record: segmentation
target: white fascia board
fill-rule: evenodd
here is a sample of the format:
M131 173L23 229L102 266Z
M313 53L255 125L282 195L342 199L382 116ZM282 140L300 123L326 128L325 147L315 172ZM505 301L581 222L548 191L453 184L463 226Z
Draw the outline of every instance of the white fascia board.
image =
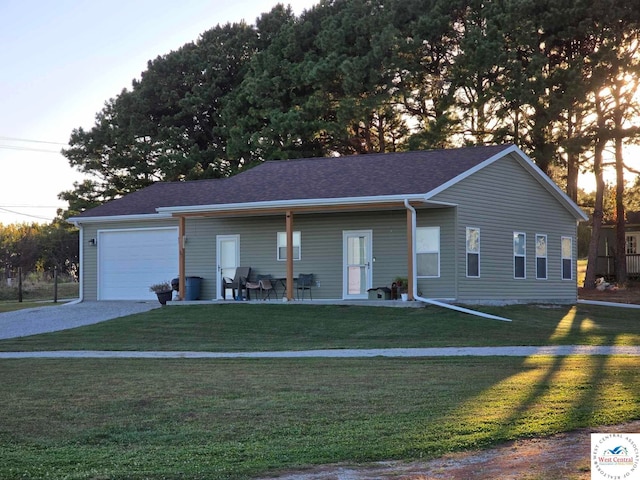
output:
M539 181L550 188L553 192L565 206L578 220L587 221L589 218L534 162L521 150L521 149L514 145L511 146L461 174L429 192L425 196L426 201L445 190L509 154L515 153L528 171Z
M107 223L129 221L142 221L170 219L172 215L155 213L153 214L119 215L115 216L80 217L71 217L66 221L77 226L82 224L99 223Z
M373 205L395 201L401 203L406 199L416 201L425 201L424 195L411 194L409 195L399 195L337 198L305 199L286 200L243 203L201 205L170 207L158 207L157 212L161 214L179 214L221 212L240 211L250 209L254 210L280 208L320 207L337 206L343 206L365 204L369 204Z
M422 196L421 201L427 205L433 206L444 207L458 207L459 205L460 204L448 202L438 201L429 200Z

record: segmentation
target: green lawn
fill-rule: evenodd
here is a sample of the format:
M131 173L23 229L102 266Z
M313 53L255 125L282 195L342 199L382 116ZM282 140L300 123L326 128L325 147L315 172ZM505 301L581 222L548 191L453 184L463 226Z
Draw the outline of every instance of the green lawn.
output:
M238 351L299 350L325 348L366 348L575 344L598 345L640 345L639 310L582 305L545 308L538 306L485 307L481 310L512 319L511 323L484 319L436 307L427 307L422 309L340 306L227 304L221 305L167 307L141 314L72 330L0 342L0 351L64 349Z
M54 296L54 284L45 282L24 282L23 302L18 302L18 291L17 287L8 287L4 285L0 286L0 313L35 307L57 305L53 302ZM75 282L71 283L59 283L58 288L58 301L78 298L79 292L79 284Z
M359 463L392 459L415 460L436 457L446 452L491 446L512 439L534 437L580 428L622 423L640 418L640 359L633 357L514 357L210 360L25 359L0 361L0 479L242 479L275 474L279 471L335 462ZM171 307L70 331L0 342L0 350L89 348L191 350L232 350L398 346L552 344L640 344L637 312L598 307L548 308L518 306L488 309L493 313L513 318L513 323L491 321L435 308L409 309L293 305L234 305Z
M46 302L34 301L19 302L17 301L0 301L0 313L8 312L13 311L31 308L46 306L56 306L57 304L53 303L53 301Z
M432 458L446 452L485 447L516 438L529 437L640 418L640 381L637 358L620 357L522 358L491 358L238 360L4 360L0 372L3 394L0 398L0 479L162 479L166 478L230 479L264 475L280 470L327 463Z

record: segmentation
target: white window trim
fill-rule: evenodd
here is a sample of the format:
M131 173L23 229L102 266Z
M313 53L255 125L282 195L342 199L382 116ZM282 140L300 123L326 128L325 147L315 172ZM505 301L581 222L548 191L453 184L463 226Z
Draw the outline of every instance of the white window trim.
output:
M481 245L481 229L478 227L466 227L465 238L465 247L466 253L465 257L466 265L466 278L481 278L481 263L480 259ZM470 230L478 230L478 252L473 252L469 251L468 246L468 235ZM468 262L469 254L476 254L478 257L478 274L473 276L469 275L469 266Z
M574 281L573 274L574 267L573 260L573 251L574 247L573 242L573 237L569 236L561 236L561 257L560 274L561 280L568 281ZM564 256L563 248L563 244L566 238L570 242L571 250L570 257L568 258ZM570 260L571 263L570 276L569 278L564 278L564 260Z
M526 237L526 233L522 232L514 231L512 237L512 244L513 266L513 276L514 280L525 280L527 277L527 272L526 243L527 245ZM514 242L516 235L522 235L524 238L524 255L516 254L515 247L515 242ZM523 273L523 277L516 277L516 258L519 257L524 258Z
M548 280L548 269L549 265L548 260L548 238L547 234L536 234L535 238L536 238L535 248L536 270L536 280ZM545 256L539 256L537 246L539 237L544 237L545 241ZM543 277L539 276L538 267L538 258L545 258L545 276Z
M276 239L276 255L277 261L286 261L286 256L282 258L280 254L281 248L286 248L286 232L277 232ZM297 261L301 259L301 231L293 231L293 248L298 247L298 255L297 257L294 255L293 261ZM284 236L284 243L282 244L280 243L280 239ZM296 245L296 238L298 239L298 243Z
M416 256L420 254L430 254L437 253L437 275L418 275L416 270L416 278L440 278L441 270L441 243L440 226L431 226L427 227L416 227L416 230L427 229L437 230L438 240L438 249L431 251L419 251L416 244Z

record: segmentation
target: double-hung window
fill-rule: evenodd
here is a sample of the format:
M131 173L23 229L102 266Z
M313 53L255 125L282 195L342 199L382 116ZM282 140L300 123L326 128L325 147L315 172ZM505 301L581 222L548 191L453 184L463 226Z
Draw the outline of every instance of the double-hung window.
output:
M286 232L277 232L277 261L285 261L287 258L287 237ZM293 260L301 260L301 231L293 231Z
M573 257L572 253L573 247L573 242L572 237L561 237L561 257L562 280L572 280L573 266Z
M466 276L475 278L480 277L480 229L473 227L466 227Z
M514 266L514 279L522 279L526 278L526 234L519 232L513 232L513 244Z
M418 227L416 230L416 245L417 277L440 277L440 227Z
M547 235L537 234L536 237L536 279L547 279Z

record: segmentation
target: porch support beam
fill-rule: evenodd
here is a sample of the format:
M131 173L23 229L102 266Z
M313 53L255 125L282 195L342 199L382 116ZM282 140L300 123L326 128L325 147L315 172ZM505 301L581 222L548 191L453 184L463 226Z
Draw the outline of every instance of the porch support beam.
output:
M308 206L286 207L262 208L250 208L226 210L194 212L174 213L173 216L196 217L206 218L209 217L224 217L231 216L235 217L261 215L265 216L270 215L280 215L287 212L300 213L318 213L341 212L353 212L373 210L373 211L386 210L399 210L404 208L402 202L384 202L369 204L329 205L323 206Z
M414 265L413 258L414 254L413 249L413 220L412 213L408 208L406 212L407 240L407 270L408 274L407 277L408 283L407 287L408 299L410 300L414 300L413 291L414 293Z
M178 224L179 226L179 274L179 297L182 301L186 296L186 279L185 254L186 232L185 223L186 225L185 217L180 215Z
M293 300L293 278L294 274L293 261L293 211L286 211L286 235L287 243L286 248L287 262L286 266L287 270L286 277L286 284L287 300L289 301Z

